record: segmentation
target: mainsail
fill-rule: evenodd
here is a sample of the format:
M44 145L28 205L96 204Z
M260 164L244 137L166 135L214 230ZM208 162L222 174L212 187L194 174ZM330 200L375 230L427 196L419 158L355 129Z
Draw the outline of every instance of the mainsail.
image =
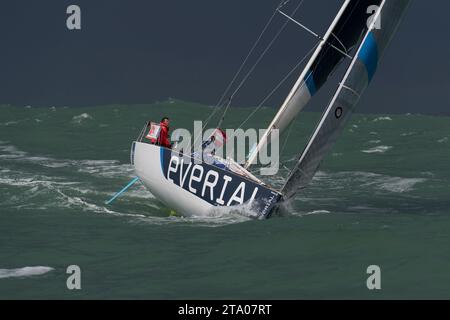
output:
M353 47L357 44L361 37L367 30L367 24L368 10L373 6L379 6L382 0L346 0L343 4L334 20L326 33L321 39L319 44L302 73L277 113L266 132L260 140L258 144L249 157L246 164L246 168L254 163L259 152L269 140L271 130L276 129L282 131L288 127L291 122L325 83L342 60L349 56Z
M383 0L377 13L363 39L353 60L330 103L326 109L315 131L296 165L292 171L282 191L286 198L292 197L297 190L305 187L310 182L326 154L335 142L340 133L352 114L360 98L372 79L377 69L380 59L398 27L405 11L411 0ZM381 29L376 28L378 17L381 17Z

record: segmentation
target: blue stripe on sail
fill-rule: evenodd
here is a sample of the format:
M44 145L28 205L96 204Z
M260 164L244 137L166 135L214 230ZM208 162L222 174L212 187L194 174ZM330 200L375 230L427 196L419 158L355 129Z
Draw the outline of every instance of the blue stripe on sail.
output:
M307 75L305 79L306 86L307 86L311 96L313 96L316 94L317 90L316 84L314 78L312 71L310 71Z
M370 32L367 37L359 53L358 58L360 60L364 63L368 73L369 81L371 81L377 69L378 65L378 46L373 32Z

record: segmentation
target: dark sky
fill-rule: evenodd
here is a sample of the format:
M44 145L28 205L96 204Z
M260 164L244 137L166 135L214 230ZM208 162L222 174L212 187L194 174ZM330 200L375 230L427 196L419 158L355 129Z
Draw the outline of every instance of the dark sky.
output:
M50 0L42 1L2 0L0 4L0 104L44 106L85 106L114 103L149 103L170 97L207 104L215 104L273 11L279 0L145 0ZM416 113L450 114L450 51L448 14L450 2L442 0L415 0L412 5L399 31L387 52L376 77L361 104L359 112ZM290 23L235 100L237 106L255 106L312 46L315 40L295 25ZM322 35L342 0L307 0L295 16ZM71 4L80 5L82 12L82 31L69 31L66 27L66 7ZM278 106L295 79L292 78L267 104L271 106ZM278 15L262 44L267 44L285 20ZM336 83L328 86L312 107L316 109L326 102ZM286 10L291 10L300 0L294 0Z

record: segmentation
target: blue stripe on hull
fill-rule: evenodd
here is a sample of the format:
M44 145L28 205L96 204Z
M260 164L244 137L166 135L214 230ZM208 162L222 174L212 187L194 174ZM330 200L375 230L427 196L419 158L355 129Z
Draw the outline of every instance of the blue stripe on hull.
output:
M164 169L164 150L161 146L160 148L160 164L163 176L164 174L165 176Z

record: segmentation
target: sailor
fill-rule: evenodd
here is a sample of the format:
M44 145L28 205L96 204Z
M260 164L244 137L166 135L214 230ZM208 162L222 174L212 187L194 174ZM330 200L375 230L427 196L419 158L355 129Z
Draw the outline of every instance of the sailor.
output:
M221 148L226 140L226 136L225 132L221 129L217 128L208 140L204 141L202 144L203 155L203 159L206 163L211 164L222 169L227 169L227 166L215 157L216 153L216 148Z
M214 145L210 145L213 144L215 140L215 136L213 134L210 138L202 143L202 149L204 153L208 153L214 155L215 153L215 149Z
M161 131L158 138L158 145L168 148L172 148L172 145L169 138L169 132L170 128L169 127L170 121L168 117L163 117L160 123Z
M216 129L210 137L210 138L202 143L202 149L204 153L208 153L212 155L215 155L216 149L222 147L224 143L225 143L227 139L225 131L219 128L216 128Z
M163 147L170 148L172 148L172 144L170 143L169 136L169 124L170 122L168 117L163 117L159 125L155 123L149 121L148 127L150 128L149 132L146 137L146 138L150 140L152 144L159 145Z

